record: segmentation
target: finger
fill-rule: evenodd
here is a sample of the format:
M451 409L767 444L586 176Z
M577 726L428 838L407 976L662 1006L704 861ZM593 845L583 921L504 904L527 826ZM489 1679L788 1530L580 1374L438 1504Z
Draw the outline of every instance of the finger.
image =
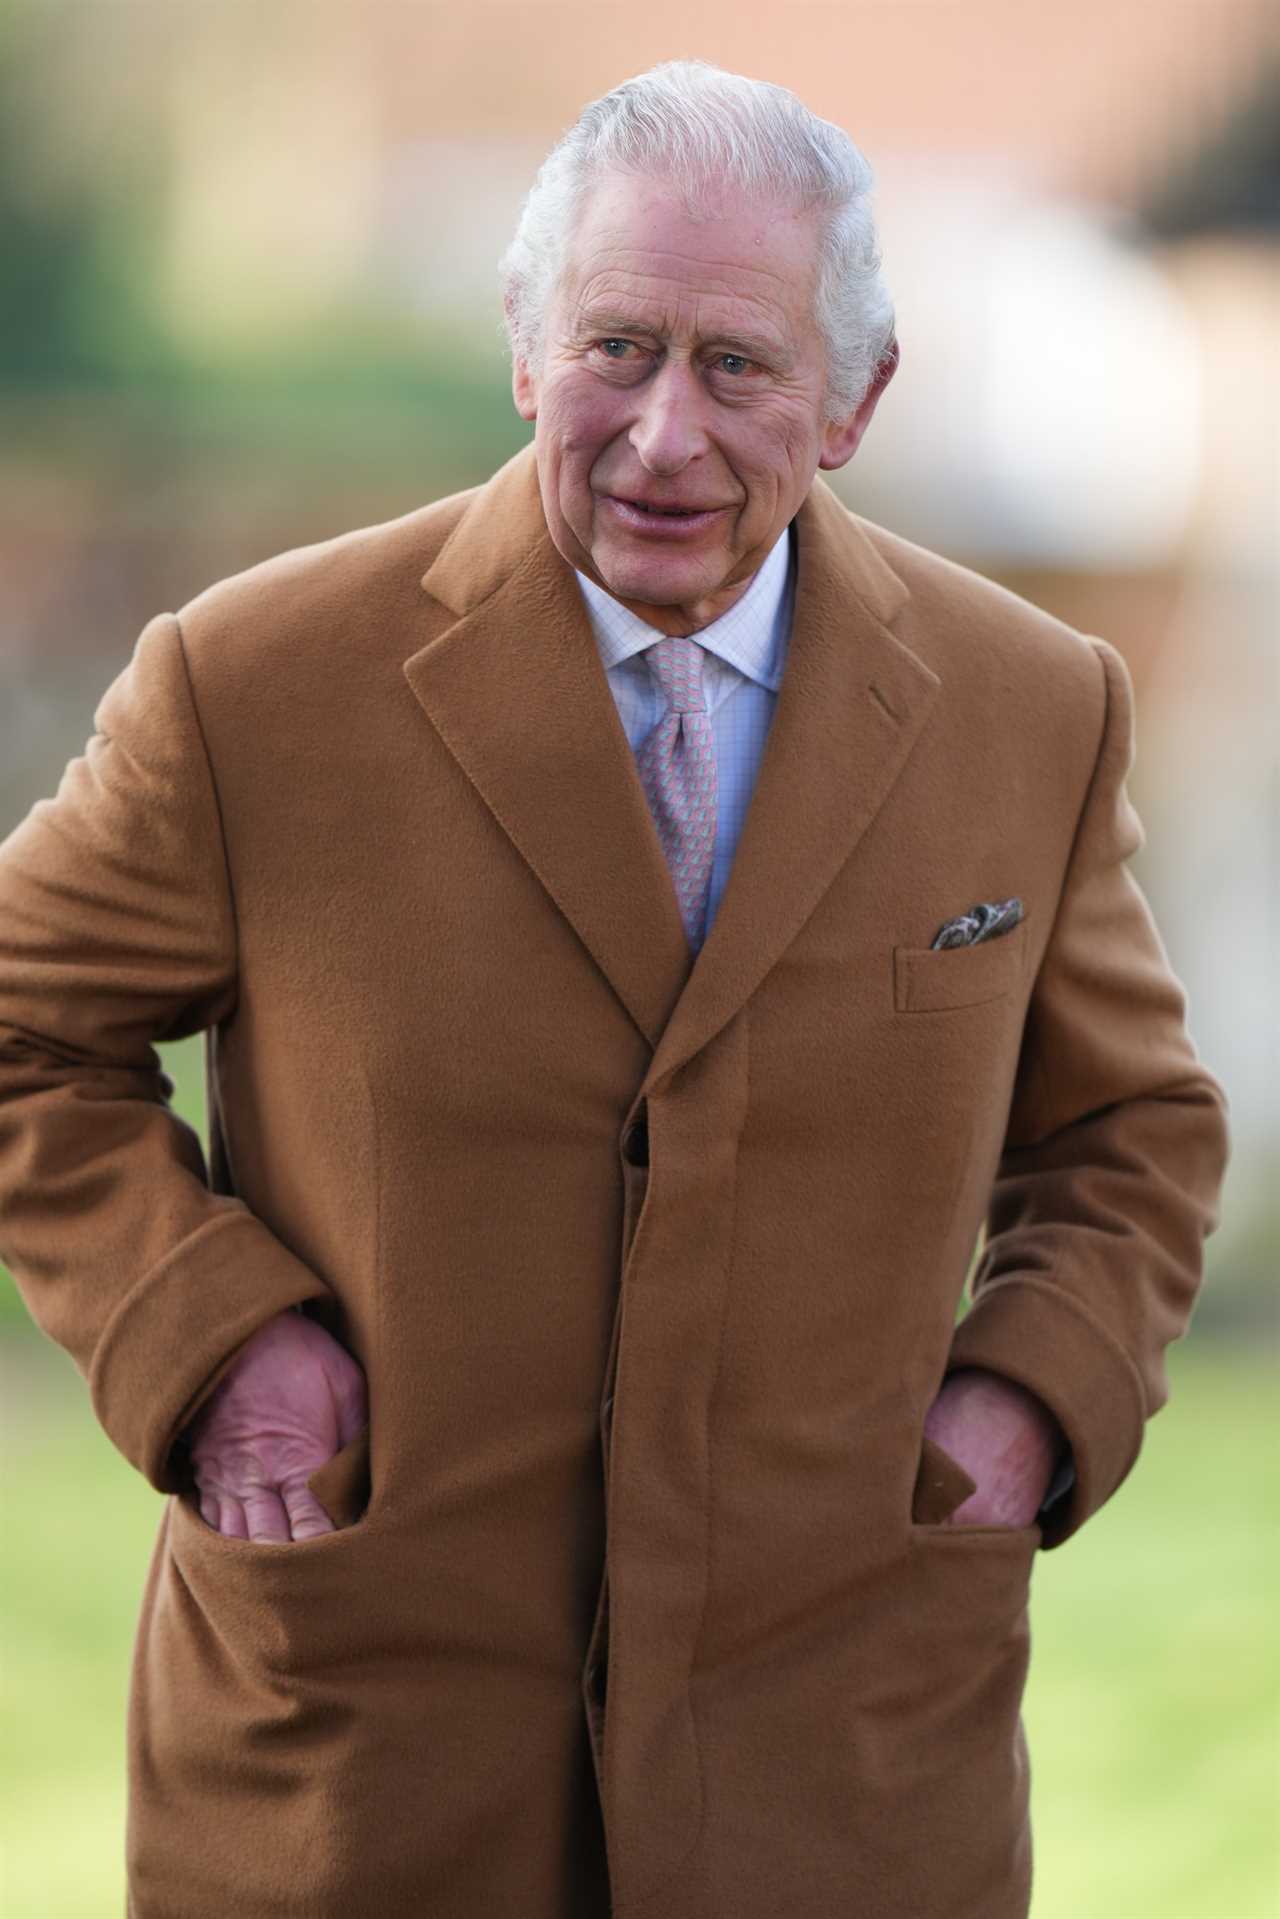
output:
M293 1540L303 1540L337 1530L331 1519L313 1493L305 1485L292 1489L285 1488L284 1499Z
M248 1538L248 1528L243 1506L235 1496L227 1495L221 1498L220 1503L219 1529L224 1536L243 1539Z
M244 1495L242 1501L249 1537L256 1541L271 1543L287 1542L291 1537L287 1510L278 1490L262 1487Z

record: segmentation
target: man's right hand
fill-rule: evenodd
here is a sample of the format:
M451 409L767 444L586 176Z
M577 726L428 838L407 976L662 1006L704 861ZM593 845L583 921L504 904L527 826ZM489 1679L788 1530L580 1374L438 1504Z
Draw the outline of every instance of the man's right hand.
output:
M336 1528L307 1485L307 1478L359 1435L368 1418L365 1376L357 1361L316 1321L289 1309L268 1321L250 1338L184 1433L205 1520L223 1535L274 1543L307 1539Z

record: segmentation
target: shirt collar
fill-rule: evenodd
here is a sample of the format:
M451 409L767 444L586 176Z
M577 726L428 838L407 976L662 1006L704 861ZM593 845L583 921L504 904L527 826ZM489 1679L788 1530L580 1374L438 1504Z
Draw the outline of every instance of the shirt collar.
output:
M792 583L790 528L786 528L738 602L721 617L694 635L696 642L742 674L776 692L780 686L790 625ZM662 635L579 571L575 570L606 671L653 645Z

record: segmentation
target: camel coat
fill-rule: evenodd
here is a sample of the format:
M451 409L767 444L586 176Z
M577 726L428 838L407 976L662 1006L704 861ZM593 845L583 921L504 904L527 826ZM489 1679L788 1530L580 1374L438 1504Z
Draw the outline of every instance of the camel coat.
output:
M725 898L696 962L573 575L549 541L528 448L484 486L253 567L148 622L58 788L0 845L0 1245L36 1321L75 1358L109 1438L164 1497L138 1624L127 1725L131 1919L427 1919L1023 1919L1030 1877L1027 1757L1021 1722L1032 1567L1116 1491L1166 1390L1161 1351L1188 1323L1228 1146L1223 1093L1187 1037L1184 996L1126 860L1144 838L1123 786L1133 751L1131 684L1118 654L975 574L851 514L819 479L798 514L798 600L788 665ZM204 1523L177 1437L252 1332L292 1307L314 1315L366 1370L369 1430L313 1478L338 1530L302 1543L227 1539ZM943 1525L972 1482L922 1437L926 1411L949 1368L976 1363L1025 1383L1055 1411L1075 1456L1071 1497L1023 1530ZM153 1041L206 1031L210 1154L173 1114ZM1026 914L1014 932L967 949L930 950L944 919L1017 894ZM968 1266L985 1224L971 1307L958 1321Z

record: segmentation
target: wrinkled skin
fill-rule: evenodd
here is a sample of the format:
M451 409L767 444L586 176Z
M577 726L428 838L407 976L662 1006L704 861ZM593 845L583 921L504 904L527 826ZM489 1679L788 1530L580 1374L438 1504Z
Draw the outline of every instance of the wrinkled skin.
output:
M365 1375L358 1363L323 1327L299 1313L287 1310L267 1322L253 1335L188 1427L186 1437L204 1519L225 1536L277 1542L306 1539L334 1530L332 1521L307 1487L307 1478L358 1435L368 1418Z
M518 412L533 423L540 488L551 537L562 556L649 623L668 633L694 633L732 607L803 502L818 469L841 467L852 457L897 364L896 342L862 401L839 421L825 419L826 349L813 312L819 230L814 213L729 196L714 218L691 218L675 190L661 180L612 173L596 185L578 219L563 272L548 304L543 357L536 370L517 357L512 388ZM617 509L625 501L708 509L710 517L688 538L662 539Z

